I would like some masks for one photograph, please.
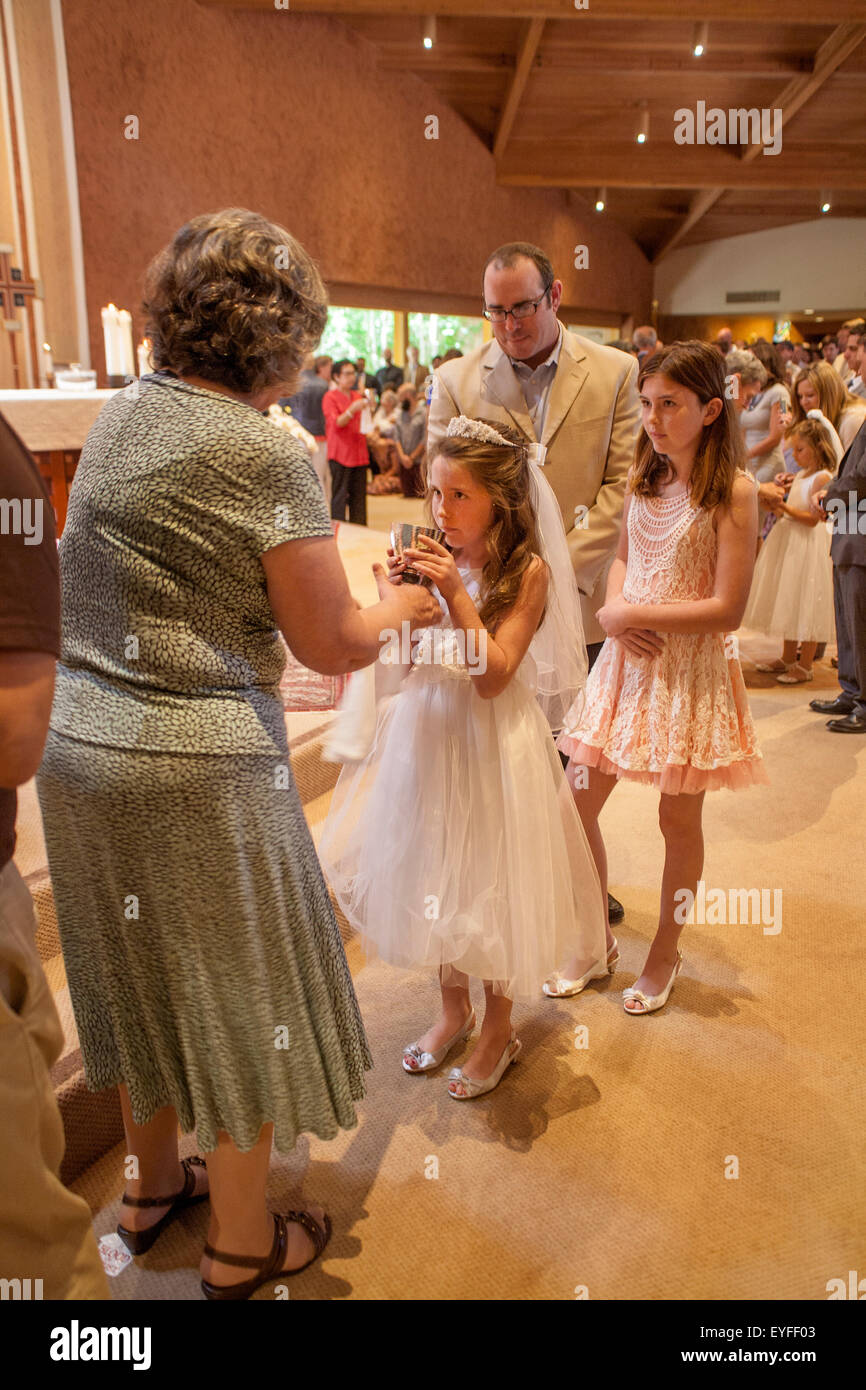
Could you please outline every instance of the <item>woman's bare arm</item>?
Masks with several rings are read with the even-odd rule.
[[[260,557],[265,572],[269,602],[278,625],[295,657],[304,665],[323,674],[343,674],[370,665],[394,632],[399,636],[402,622],[407,620],[412,628],[441,622],[441,609],[430,593],[421,586],[391,585],[381,564],[374,566],[381,601],[363,610],[352,597],[334,537],[320,536],[289,541],[265,551]]]

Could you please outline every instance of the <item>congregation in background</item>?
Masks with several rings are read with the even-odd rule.
[[[738,413],[749,471],[759,487],[759,555],[746,625],[780,642],[779,657],[757,668],[776,675],[781,684],[807,683],[813,679],[813,664],[837,638],[838,612],[834,613],[831,525],[816,504],[866,419],[866,320],[857,316],[814,343],[735,339],[730,328],[721,329],[712,344],[724,358],[729,391]],[[454,347],[422,364],[416,346],[408,344],[402,367],[386,347],[380,369],[368,373],[365,357],[333,359],[325,354],[307,357],[297,393],[275,406],[302,427],[333,519],[367,525],[366,496],[394,494],[410,498],[424,497],[422,469],[434,376],[441,364],[464,355]],[[851,731],[852,701],[860,700],[856,652],[863,639],[843,625],[842,641],[846,651],[840,699],[813,702],[823,712],[841,716],[846,731]],[[630,340],[617,339],[607,345],[635,357],[639,365],[664,347],[652,325],[637,326]]]

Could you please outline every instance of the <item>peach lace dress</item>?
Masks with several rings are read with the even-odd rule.
[[[739,661],[727,648],[724,633],[685,634],[666,632],[663,651],[654,658],[633,657],[617,639],[608,638],[589,676],[582,709],[576,701],[556,745],[577,765],[594,767],[605,773],[650,784],[667,794],[694,793],[724,787],[734,789],[768,781],[758,745]],[[647,498],[633,495],[628,518],[628,563],[622,595],[627,601],[654,605],[704,599],[713,595],[718,542],[711,511],[693,507],[687,490],[672,496]]]

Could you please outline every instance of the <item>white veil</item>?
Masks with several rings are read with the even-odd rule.
[[[558,502],[540,466],[529,449],[530,499],[535,516],[541,553],[550,570],[547,604],[542,623],[528,649],[537,666],[537,699],[552,729],[557,732],[564,726],[569,709],[583,693],[589,671],[579,593]]]
[[[532,446],[523,441],[530,475],[530,500],[535,518],[541,556],[549,566],[549,589],[544,618],[528,649],[537,667],[537,699],[552,729],[557,732],[565,725],[566,717],[574,702],[582,697],[588,675],[588,663],[578,588],[558,502]],[[515,441],[506,438],[488,423],[459,416],[449,420],[447,434],[515,447]],[[580,704],[572,717],[580,714]]]

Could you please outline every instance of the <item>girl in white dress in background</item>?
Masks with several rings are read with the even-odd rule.
[[[404,552],[403,562],[388,561],[397,583],[407,564],[433,582],[443,610],[442,627],[424,629],[398,693],[381,702],[372,750],[340,773],[320,847],[320,861],[346,917],[360,931],[366,949],[397,965],[438,969],[443,1009],[433,1026],[402,1053],[406,1072],[432,1071],[475,1026],[468,977],[484,980],[485,1014],[478,1044],[462,1068],[451,1070],[448,1091],[454,1099],[468,1099],[492,1090],[521,1048],[511,1028],[512,1001],[533,998],[558,960],[574,954],[587,974],[607,974],[607,930],[599,879],[551,735],[586,679],[586,658],[578,595],[558,505],[546,480],[521,440],[461,416],[453,419],[430,467],[428,494],[434,522],[449,543]]]
[[[784,685],[812,681],[812,665],[817,645],[834,640],[835,632],[830,523],[820,521],[809,505],[812,495],[826,486],[836,469],[836,455],[831,441],[820,420],[806,419],[794,425],[786,434],[799,469],[792,482],[787,501],[780,505],[781,515],[759,553],[743,626],[783,639],[782,657],[774,662],[756,664],[759,671],[778,672],[777,680]]]

